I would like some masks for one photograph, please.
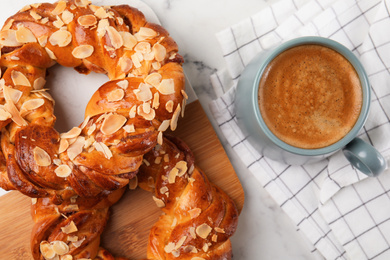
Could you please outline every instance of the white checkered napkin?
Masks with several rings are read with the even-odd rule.
[[[211,76],[211,82],[217,94],[223,93],[210,107],[222,131],[233,148],[248,168],[276,201],[313,245],[313,252],[327,259],[390,259],[390,170],[378,178],[368,178],[353,168],[346,160],[341,151],[328,159],[315,164],[300,166],[285,165],[269,159],[256,152],[237,126],[234,110],[235,89],[241,73],[250,60],[258,53],[284,41],[298,36],[311,35],[318,35],[336,40],[348,47],[360,58],[368,73],[372,87],[372,102],[370,116],[359,136],[375,146],[386,158],[390,157],[390,35],[390,0],[329,0],[325,1],[313,0],[304,1],[282,0],[236,25],[231,26],[217,35],[227,64],[226,70],[220,71]]]

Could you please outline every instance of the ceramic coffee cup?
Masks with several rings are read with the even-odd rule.
[[[363,67],[357,58],[349,49],[337,42],[326,38],[318,37],[301,37],[284,43],[270,50],[261,53],[250,62],[243,72],[239,80],[236,94],[235,107],[238,124],[250,143],[262,154],[267,157],[287,164],[300,165],[318,161],[325,158],[342,149],[346,157],[351,163],[351,164],[362,172],[370,176],[376,176],[386,169],[386,161],[380,153],[372,146],[361,139],[356,137],[364,125],[369,114],[371,95],[371,90],[367,75]],[[335,51],[348,60],[355,70],[360,81],[361,88],[361,106],[360,113],[356,115],[356,122],[351,125],[351,129],[337,141],[323,147],[315,148],[302,148],[283,141],[272,132],[265,122],[259,107],[259,85],[265,71],[270,62],[274,60],[279,54],[294,47],[304,45],[317,45],[326,47]]]

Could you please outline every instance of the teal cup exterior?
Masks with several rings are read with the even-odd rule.
[[[342,149],[344,153],[351,164],[362,172],[370,176],[377,176],[387,168],[386,161],[380,153],[373,147],[359,138],[356,137],[364,125],[369,113],[371,98],[371,90],[367,75],[362,65],[358,59],[349,49],[337,42],[326,38],[318,37],[301,37],[286,42],[272,49],[263,52],[256,56],[246,67],[241,75],[237,88],[235,103],[235,110],[238,124],[241,129],[248,140],[253,146],[257,150],[263,155],[274,160],[293,165],[300,165],[315,162],[325,158]],[[315,149],[304,149],[292,146],[284,142],[275,136],[269,129],[265,123],[261,115],[258,103],[258,95],[259,83],[263,73],[269,63],[279,54],[284,51],[293,47],[307,44],[315,44],[324,46],[333,49],[348,59],[355,69],[359,76],[362,87],[363,97],[362,109],[359,118],[350,132],[337,142],[326,147]]]

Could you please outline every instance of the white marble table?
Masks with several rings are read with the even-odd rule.
[[[249,173],[226,143],[213,118],[210,113],[208,106],[211,100],[215,98],[209,78],[212,73],[225,66],[223,58],[215,34],[228,26],[236,23],[247,17],[256,13],[269,4],[278,0],[247,0],[243,1],[231,0],[215,0],[211,1],[203,0],[192,1],[188,0],[142,0],[151,7],[163,25],[170,33],[177,42],[186,62],[184,66],[188,78],[211,121],[242,183],[246,195],[245,205],[240,218],[238,229],[232,240],[234,253],[234,259],[245,260],[261,259],[266,260],[270,259],[274,260],[285,259],[295,260],[314,259],[310,252],[311,248],[303,237],[299,234],[291,221],[260,185]],[[5,2],[1,4],[2,8],[12,9],[11,14],[22,7],[21,2]],[[95,0],[96,3],[104,3],[104,0]],[[118,3],[126,3],[126,0],[118,1]]]
[[[219,69],[224,68],[225,64],[215,34],[229,26],[238,22],[249,16],[258,12],[267,5],[278,0],[247,0],[243,1],[231,0],[215,0],[211,1],[203,0],[192,1],[188,0],[166,0],[162,1],[144,0],[155,12],[163,24],[169,31],[179,45],[180,52],[184,57],[186,62],[184,67],[190,82],[210,119],[242,183],[246,197],[244,208],[240,218],[238,229],[232,240],[234,251],[234,259],[247,260],[261,259],[268,260],[288,259],[292,260],[315,259],[310,252],[311,248],[287,216],[253,177],[249,173],[226,143],[211,114],[208,107],[210,101],[215,98],[209,78],[212,73]]]

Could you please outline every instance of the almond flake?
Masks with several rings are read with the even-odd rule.
[[[32,8],[31,5],[28,5],[24,6],[21,10],[20,8],[19,12],[24,12],[30,10]]]
[[[139,56],[138,57],[137,53],[136,53],[132,55],[131,58],[132,61],[134,66],[136,67],[134,68],[140,68],[142,66]]]
[[[107,13],[103,7],[98,7],[94,13],[94,15],[101,19],[108,18],[108,14]]]
[[[159,94],[157,91],[154,95],[153,99],[152,108],[157,109],[158,109],[159,105],[160,105],[159,98]]]
[[[45,259],[53,259],[56,255],[56,254],[52,248],[51,244],[47,241],[42,241],[40,244],[40,251],[42,255]]]
[[[175,168],[179,169],[178,170],[177,176],[181,177],[182,176],[186,173],[188,168],[187,167],[187,162],[185,161],[180,161],[176,163]]]
[[[66,8],[66,1],[59,1],[56,6],[54,10],[52,11],[52,15],[56,16],[61,14]]]
[[[170,126],[172,131],[173,131],[177,128],[177,124],[181,109],[180,105],[179,103],[172,117]]]
[[[65,30],[58,30],[52,34],[49,38],[49,42],[54,46],[58,45],[60,47],[64,47],[70,44],[72,40],[72,35],[69,31]]]
[[[169,254],[170,253],[172,253],[174,251],[175,247],[175,243],[171,242],[170,242],[164,247],[164,251]]]
[[[177,168],[172,168],[169,173],[168,176],[168,183],[171,184],[175,183],[176,177],[178,173],[178,172]]]
[[[131,59],[125,56],[124,56],[119,59],[118,64],[122,72],[126,73],[131,69],[133,64]]]
[[[46,84],[46,80],[42,77],[40,77],[36,79],[35,80],[33,84],[33,86],[34,90],[38,90],[42,89],[45,84]]]
[[[96,124],[94,124],[90,127],[89,128],[87,132],[87,135],[92,135],[94,131],[95,131],[97,127]]]
[[[44,150],[41,148],[37,146],[33,149],[33,153],[34,159],[37,165],[40,166],[45,167],[51,165],[51,158],[49,154]]]
[[[153,195],[153,199],[158,207],[161,208],[165,207],[165,205],[164,201],[154,196]]]
[[[202,248],[202,249],[206,254],[208,252],[209,248],[208,244],[206,243],[205,243]]]
[[[120,88],[121,88],[125,90],[128,88],[129,82],[127,80],[123,80],[116,83]]]
[[[164,60],[166,56],[167,52],[166,53],[166,48],[162,45],[158,43],[157,43],[153,45],[153,50],[155,57],[156,60],[160,62]]]
[[[75,248],[79,248],[86,239],[86,237],[84,237],[84,238],[75,242],[72,242],[72,244]],[[80,260],[82,260],[81,258]]]
[[[11,118],[11,114],[9,112],[2,108],[0,108],[0,121],[4,121],[10,118]]]
[[[63,255],[60,260],[73,260],[73,256],[69,255]]]
[[[219,233],[225,233],[225,230],[221,228],[217,227],[215,227],[214,230]]]
[[[163,79],[157,88],[160,93],[166,95],[174,94],[175,93],[175,89],[174,80],[172,79]]]
[[[104,143],[100,142],[95,142],[93,145],[97,151],[101,152],[107,159],[110,159],[112,156],[112,154],[110,150]]]
[[[201,225],[196,228],[196,234],[201,237],[201,238],[206,239],[208,235],[209,235],[212,230],[212,228],[208,225],[204,223],[204,224]]]
[[[78,231],[78,230],[74,222],[72,221],[70,221],[66,226],[62,227],[61,228],[62,232],[66,234],[74,233],[74,232]]]
[[[8,111],[11,115],[11,119],[19,126],[24,126],[28,124],[21,116],[17,108],[13,102],[10,92],[10,88],[3,85],[3,91],[6,102],[4,106],[5,110]]]
[[[44,104],[45,101],[43,99],[39,98],[35,99],[31,99],[23,103],[23,104],[20,111],[21,115],[23,116],[27,113],[40,107]]]
[[[133,49],[136,44],[137,44],[137,40],[136,37],[129,32],[125,32],[121,31],[122,32],[119,32],[122,37],[123,41],[123,46],[128,49]]]
[[[85,137],[81,136],[78,136],[76,140],[73,144],[71,144],[67,150],[67,154],[70,160],[74,160],[78,155],[82,153],[85,141]]]
[[[109,23],[108,19],[103,19],[99,21],[97,29],[97,34],[99,38],[102,38],[106,33],[108,26],[109,28]]]
[[[165,105],[166,110],[170,113],[174,112],[173,111],[174,102],[171,100],[169,100]]]
[[[135,132],[135,128],[133,124],[129,124],[131,125],[127,125],[123,127],[124,131],[128,133],[132,133]]]
[[[78,18],[78,22],[81,26],[88,27],[93,26],[97,24],[97,19],[95,15],[83,15]]]
[[[65,152],[66,150],[67,148],[68,150],[69,144],[68,140],[64,139],[61,139],[59,149],[58,147],[58,152],[59,154]]]
[[[190,215],[191,219],[193,219],[197,217],[201,214],[201,209],[199,208],[196,208],[192,209],[188,211]]]
[[[57,16],[57,20],[54,21],[53,24],[55,27],[59,29],[63,26],[64,26],[64,23],[59,16]]]
[[[72,129],[65,133],[63,133],[60,135],[62,139],[68,139],[75,138],[79,136],[82,130],[80,129],[82,128],[77,127],[73,127]]]
[[[22,44],[21,42],[17,41],[16,32],[16,30],[6,29],[7,30],[2,29],[4,30],[0,31],[0,45],[4,46],[15,47],[21,46]]]
[[[167,130],[170,125],[170,120],[164,120],[161,124],[158,129],[158,131],[162,131],[163,132]]]
[[[46,17],[41,20],[41,24],[45,24],[50,20],[48,19],[50,18]]]
[[[138,184],[138,179],[136,175],[135,177],[129,180],[129,189],[131,190],[135,190],[137,188]]]
[[[130,109],[129,114],[129,118],[134,118],[136,116],[137,110],[137,105],[135,105]]]
[[[23,92],[19,90],[9,87],[5,87],[7,88],[3,88],[3,91],[7,92],[7,96],[10,97],[10,98],[15,105],[20,99],[23,94]],[[17,84],[20,85],[22,84]],[[17,85],[16,83],[15,85]]]
[[[51,243],[52,247],[55,253],[61,256],[67,254],[69,252],[69,248],[67,244],[65,242],[61,241],[54,241],[52,242]]]
[[[152,68],[155,70],[159,70],[161,67],[161,63],[159,62],[153,62],[152,64]]]
[[[11,74],[11,78],[13,82],[14,86],[20,85],[21,86],[26,86],[31,87],[31,84],[27,77],[21,72],[19,71],[13,70]]]
[[[84,129],[88,123],[90,119],[90,118],[89,114],[88,116],[86,116],[83,122],[80,126],[80,129]]]
[[[72,14],[70,11],[66,10],[62,13],[62,21],[66,24],[68,24],[72,22],[74,18],[73,12]]]
[[[196,239],[196,236],[195,227],[190,227],[189,230],[189,232],[192,238],[195,239]]]
[[[182,238],[177,242],[175,246],[175,250],[178,250],[184,243],[187,238],[187,236],[182,236],[184,237],[180,237]]]
[[[109,116],[105,118],[104,122],[102,124],[101,128],[101,132],[106,135],[109,135],[113,134],[119,130],[125,124],[127,120],[127,118],[121,115],[117,114],[110,114]]]
[[[32,205],[35,205],[37,202],[37,198],[32,198],[31,201]]]
[[[64,178],[68,177],[71,173],[72,172],[69,166],[67,165],[60,165],[60,166],[56,168],[54,172],[55,172],[58,177]]]
[[[53,158],[53,163],[57,166],[61,165],[62,161],[60,159],[56,158],[54,160]]]
[[[162,80],[162,75],[158,73],[154,72],[156,73],[152,73],[148,75],[145,79],[145,83],[147,83],[157,88],[160,84]]]
[[[149,103],[145,103],[141,106],[142,105],[138,106],[137,111],[137,113],[141,116],[146,120],[153,120],[155,117],[155,110],[151,108]]]
[[[134,90],[134,92],[136,96],[138,101],[145,102],[146,102],[152,99],[153,97],[153,95],[150,89],[151,86],[147,84],[141,83],[140,84],[138,88],[139,89]],[[139,91],[136,91],[137,90]]]
[[[75,58],[80,59],[84,59],[89,57],[93,54],[94,50],[94,47],[91,45],[80,45],[73,49],[72,54]]]
[[[43,35],[38,38],[38,43],[41,45],[39,46],[45,47],[47,45],[48,37],[47,35]]]
[[[23,26],[20,26],[16,32],[15,35],[17,41],[24,44],[25,43],[33,42],[37,42],[37,40],[33,33],[27,28]]]
[[[150,43],[146,42],[140,42],[134,47],[134,51],[144,54],[152,52],[151,51],[151,47]]]
[[[119,101],[123,99],[125,95],[125,93],[123,89],[117,89],[110,91],[107,95],[107,100],[110,102],[114,102]]]
[[[137,34],[136,35],[137,39],[139,39],[139,41],[147,39],[149,39],[153,38],[157,36],[157,32],[150,28],[145,27],[141,27]]]
[[[163,194],[167,193],[168,192],[168,188],[166,186],[162,186],[164,187],[160,188],[160,193]]]
[[[123,46],[123,40],[121,36],[117,30],[113,27],[112,26],[108,26],[107,28],[107,32],[111,42],[112,47],[115,47],[113,48],[118,49]]]
[[[163,135],[161,131],[158,133],[157,139],[157,143],[160,145],[164,144],[163,143]]]
[[[45,49],[47,53],[52,60],[57,60],[57,59],[53,51],[52,51],[46,47],[45,48]]]

